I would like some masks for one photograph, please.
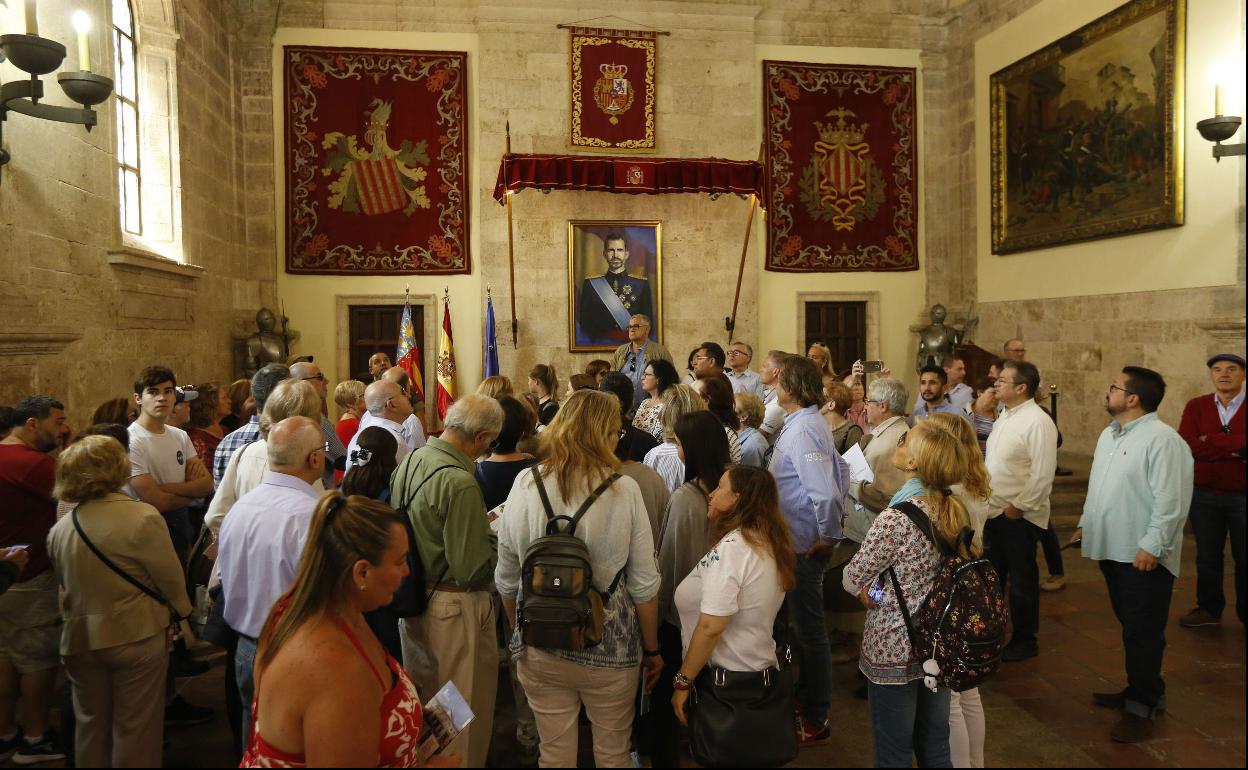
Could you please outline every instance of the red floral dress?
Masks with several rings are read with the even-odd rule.
[[[418,749],[423,722],[423,712],[416,688],[404,670],[388,653],[386,660],[394,684],[386,693],[380,706],[381,722],[379,745],[380,767],[415,767],[420,764]],[[239,766],[245,768],[304,768],[308,766],[304,755],[285,752],[272,746],[265,741],[257,728],[259,713],[259,681],[252,707],[252,736],[247,750]],[[383,687],[387,684],[381,673],[376,670],[357,637],[345,623],[340,621],[339,626],[364,658]]]

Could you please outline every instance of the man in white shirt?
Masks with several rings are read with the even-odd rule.
[[[212,477],[197,455],[193,445],[185,431],[165,424],[172,413],[176,398],[176,378],[171,370],[160,366],[148,366],[141,371],[135,382],[135,400],[140,412],[139,417],[128,428],[130,436],[131,486],[140,499],[156,508],[165,517],[175,549],[183,558],[194,538],[186,508],[196,499],[213,493]]]
[[[361,418],[359,429],[347,448],[347,457],[358,448],[358,438],[367,427],[375,426],[384,428],[394,435],[397,442],[396,458],[399,463],[417,447],[416,440],[403,424],[412,414],[411,402],[396,383],[385,378],[367,386],[364,397],[367,411]],[[422,433],[419,437],[419,446],[424,446],[424,438]]]
[[[292,417],[281,421],[268,432],[267,449],[269,469],[261,485],[239,498],[221,526],[217,564],[219,568],[225,604],[224,619],[240,636],[235,656],[235,674],[243,709],[243,736],[249,735],[256,641],[273,606],[294,580],[319,496],[312,484],[321,479],[325,464],[325,444],[319,424],[306,417]]]
[[[423,429],[423,425],[417,413],[418,409],[418,400],[412,390],[412,383],[406,371],[398,367],[393,367],[384,374],[383,379],[393,382],[398,385],[403,394],[408,400],[411,412],[402,423],[408,435],[410,444],[413,450],[426,445],[426,437]]]
[[[336,461],[346,456],[346,450],[337,434],[334,426],[327,417],[328,380],[317,365],[311,361],[312,357],[308,356],[305,360],[298,361],[290,365],[291,379],[308,382],[314,389],[322,401],[321,427],[324,438],[329,445],[325,472],[322,481],[325,489],[331,489],[334,485],[334,466]]]
[[[751,393],[762,398],[764,393],[760,374],[749,368],[752,358],[752,347],[746,343],[739,341],[735,341],[730,344],[726,354],[728,367],[725,372],[735,393]]]
[[[779,350],[770,350],[759,370],[760,384],[763,388],[764,418],[759,430],[766,436],[769,444],[773,444],[783,424],[786,413],[777,401],[777,388],[779,375],[782,367],[782,362],[788,354]]]
[[[1014,633],[1002,656],[1003,661],[1018,661],[1038,655],[1037,635],[1039,616],[1039,572],[1036,562],[1036,545],[1049,522],[1051,489],[1056,468],[1057,430],[1050,416],[1033,400],[1041,378],[1035,366],[1025,361],[1007,360],[995,385],[997,397],[1003,408],[987,441],[986,464],[991,479],[992,493],[984,538],[988,555],[1002,582],[1008,585]]]

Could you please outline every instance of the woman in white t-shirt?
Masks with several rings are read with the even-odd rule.
[[[708,516],[714,532],[711,549],[676,589],[675,602],[681,622],[684,659],[674,681],[673,709],[682,723],[687,723],[685,708],[690,684],[707,664],[735,672],[758,672],[778,666],[772,627],[786,592],[795,586],[795,555],[788,526],[779,508],[778,493],[773,477],[764,470],[739,464],[728,469],[709,498]]]

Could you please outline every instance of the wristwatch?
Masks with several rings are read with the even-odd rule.
[[[678,672],[673,679],[673,688],[678,691],[688,691],[691,687],[691,680],[682,673]]]

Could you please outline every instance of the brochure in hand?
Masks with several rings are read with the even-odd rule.
[[[442,753],[447,747],[469,724],[476,717],[454,684],[449,680],[431,700],[423,705],[424,731],[418,751],[423,764],[431,756]]]

